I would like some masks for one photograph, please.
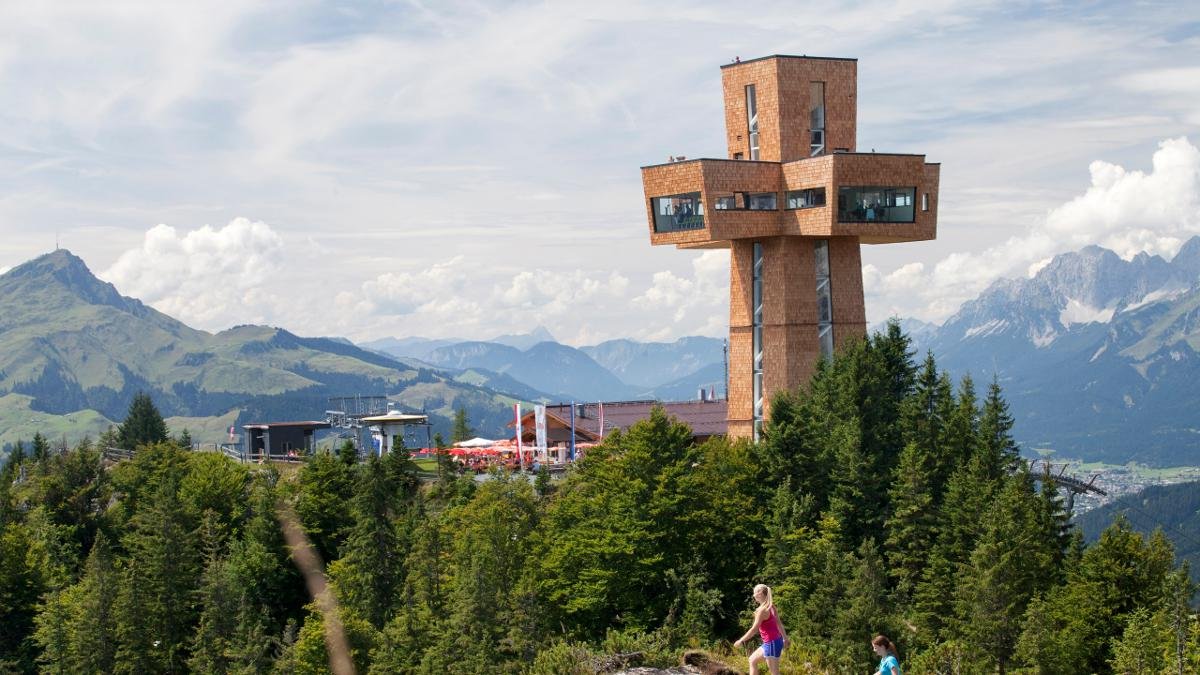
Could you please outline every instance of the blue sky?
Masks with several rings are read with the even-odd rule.
[[[864,248],[869,321],[895,314],[939,321],[997,277],[1027,274],[1055,253],[1098,242],[1128,256],[1143,250],[1170,256],[1200,225],[1200,8],[1194,3],[853,2],[849,3],[729,3],[235,2],[205,3],[9,3],[0,15],[0,270],[52,249],[55,236],[122,291],[207,330],[264,321],[307,335],[487,337],[545,325],[561,340],[583,345],[614,337],[669,339],[690,334],[723,335],[727,320],[727,254],[649,247],[638,167],[675,155],[724,157],[719,65],[776,52],[859,58],[859,148],[922,153],[943,164],[938,241]]]

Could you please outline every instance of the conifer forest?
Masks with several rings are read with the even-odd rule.
[[[360,461],[352,447],[315,453],[296,469],[240,464],[220,454],[188,451],[163,425],[150,399],[136,399],[122,428],[70,448],[39,435],[15,447],[0,469],[0,673],[325,673],[341,657],[358,673],[596,673],[612,655],[639,653],[645,666],[674,666],[687,649],[705,649],[744,670],[744,653],[730,644],[750,625],[753,585],[768,583],[792,642],[781,663],[785,673],[871,673],[878,662],[868,642],[880,632],[897,644],[905,673],[1200,673],[1200,628],[1192,603],[1195,588],[1162,532],[1145,538],[1120,519],[1085,545],[1053,480],[1029,470],[1010,434],[1013,421],[999,384],[952,380],[929,355],[918,358],[895,323],[821,364],[808,388],[778,396],[761,442],[692,441],[689,430],[660,411],[590,450],[561,480],[499,473],[481,482],[446,469],[435,479],[423,478],[405,451]],[[136,446],[131,460],[105,461],[101,447]]]

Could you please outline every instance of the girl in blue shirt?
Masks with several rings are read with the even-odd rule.
[[[896,647],[888,638],[883,635],[878,635],[872,641],[872,647],[875,653],[881,657],[881,660],[879,668],[874,675],[902,675],[898,661]]]

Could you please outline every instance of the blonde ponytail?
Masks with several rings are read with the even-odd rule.
[[[771,588],[765,584],[757,584],[754,589],[755,594],[761,591],[765,592],[766,600],[765,606],[768,610],[773,608],[773,596]]]

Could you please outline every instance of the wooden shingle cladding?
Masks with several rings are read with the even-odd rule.
[[[926,241],[936,238],[940,165],[927,162],[924,155],[857,152],[857,60],[774,55],[721,67],[728,159],[699,159],[641,167],[651,243],[687,249],[730,248],[729,384],[726,428],[731,438],[752,436],[756,423],[754,381],[761,376],[766,415],[775,392],[805,387],[824,352],[841,346],[866,334],[860,244]],[[655,231],[653,199],[672,195],[698,195],[704,222],[692,217],[691,201],[679,210],[684,216],[666,222],[662,232]],[[762,308],[755,319],[753,271],[756,246],[761,253]],[[802,208],[787,209],[789,191],[824,191],[824,203],[804,197]],[[775,193],[775,210],[749,208],[756,193]],[[752,147],[748,115],[749,86],[753,88],[757,144]],[[817,272],[816,251],[827,252],[829,269]],[[761,331],[761,368],[756,368],[755,331]],[[813,110],[819,95],[824,108]]]
[[[653,245],[675,245],[681,248],[727,246],[730,240],[782,236],[827,237],[859,237],[862,243],[891,243],[931,240],[936,238],[937,196],[940,165],[927,163],[923,155],[841,153],[783,163],[775,162],[702,159],[643,167],[642,171],[650,238]],[[838,222],[838,191],[845,186],[893,186],[916,189],[916,215],[913,223],[859,222]],[[656,233],[652,203],[653,198],[699,192],[704,206],[704,229]],[[731,194],[766,192],[777,194],[776,210],[717,209],[717,198]],[[822,187],[826,194],[825,206],[786,209],[788,191]],[[929,210],[923,211],[920,207],[921,195],[929,195]]]

